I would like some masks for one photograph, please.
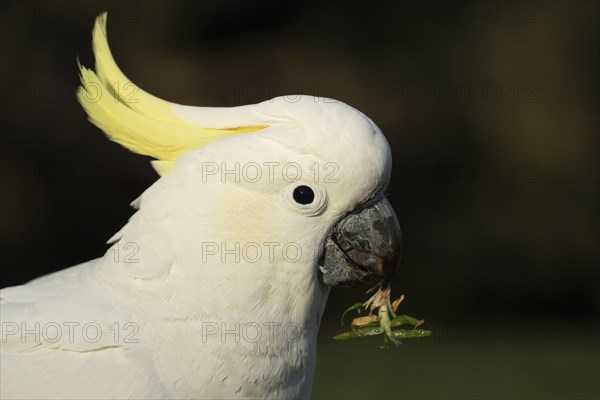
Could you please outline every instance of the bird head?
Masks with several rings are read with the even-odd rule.
[[[393,209],[383,193],[388,183],[391,170],[391,151],[386,139],[375,123],[361,112],[337,100],[310,96],[279,97],[257,104],[234,107],[198,107],[175,104],[150,95],[133,84],[118,68],[109,49],[106,33],[106,15],[101,15],[94,26],[93,41],[96,63],[95,71],[80,66],[82,85],[78,92],[78,98],[92,122],[105,132],[109,138],[136,153],[154,157],[152,164],[161,177],[135,204],[140,210],[113,241],[129,233],[140,241],[159,232],[170,238],[169,244],[156,245],[151,254],[156,268],[149,267],[150,261],[130,268],[142,279],[163,274],[185,253],[198,264],[213,263],[222,264],[223,268],[196,271],[199,275],[216,274],[225,285],[232,273],[246,273],[247,278],[259,280],[260,276],[277,276],[281,283],[298,276],[323,287],[377,284],[388,285],[400,258],[400,228]],[[130,84],[132,96],[113,89]]]

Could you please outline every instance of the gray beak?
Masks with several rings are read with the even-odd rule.
[[[401,254],[401,234],[399,222],[390,203],[384,195],[378,195],[347,214],[335,225],[330,236],[325,243],[324,249],[319,260],[321,280],[325,285],[340,287],[356,287],[381,282],[383,287],[387,287],[399,262]]]

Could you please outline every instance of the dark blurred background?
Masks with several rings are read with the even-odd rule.
[[[379,350],[380,337],[344,344],[331,343],[330,336],[342,330],[338,318],[346,307],[367,297],[363,291],[333,291],[322,327],[314,394],[315,398],[502,399],[546,398],[595,399],[600,398],[598,317],[600,307],[599,282],[599,2],[501,1],[431,2],[427,1],[283,2],[276,1],[122,2],[37,2],[3,1],[1,6],[0,39],[1,139],[0,155],[1,287],[21,284],[37,276],[103,255],[107,241],[133,214],[128,204],[157,179],[146,157],[135,155],[113,143],[89,122],[74,97],[78,76],[76,56],[92,67],[91,30],[96,15],[107,10],[109,39],[115,58],[128,77],[148,92],[177,103],[206,106],[229,106],[260,102],[279,95],[309,94],[337,98],[360,109],[379,125],[392,145],[395,164],[389,194],[404,229],[404,258],[392,286],[396,295],[406,294],[401,312],[425,319],[434,336],[386,350]]]

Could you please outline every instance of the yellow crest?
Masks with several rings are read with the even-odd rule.
[[[199,126],[183,120],[175,115],[172,107],[176,105],[146,93],[130,81],[117,66],[108,44],[106,30],[107,13],[104,13],[97,18],[93,31],[93,48],[96,61],[95,71],[85,68],[78,62],[82,83],[77,92],[77,98],[87,113],[90,121],[103,130],[109,138],[136,153],[150,156],[159,160],[152,163],[159,174],[163,175],[169,172],[175,159],[182,154],[203,147],[208,143],[230,135],[247,133],[266,128],[268,125],[255,125],[220,128]]]

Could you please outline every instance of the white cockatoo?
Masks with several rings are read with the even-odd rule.
[[[90,120],[112,140],[137,153],[150,156],[161,177],[132,204],[138,210],[110,242],[111,246],[103,257],[0,291],[1,330],[1,398],[113,399],[218,398],[309,398],[316,359],[317,332],[330,286],[387,285],[399,259],[400,231],[396,216],[382,193],[388,183],[391,167],[391,150],[381,130],[365,115],[340,101],[310,96],[280,97],[257,104],[228,108],[193,107],[170,103],[145,93],[127,79],[114,62],[106,37],[106,14],[98,17],[93,32],[95,71],[80,66],[82,84],[77,95]]]

